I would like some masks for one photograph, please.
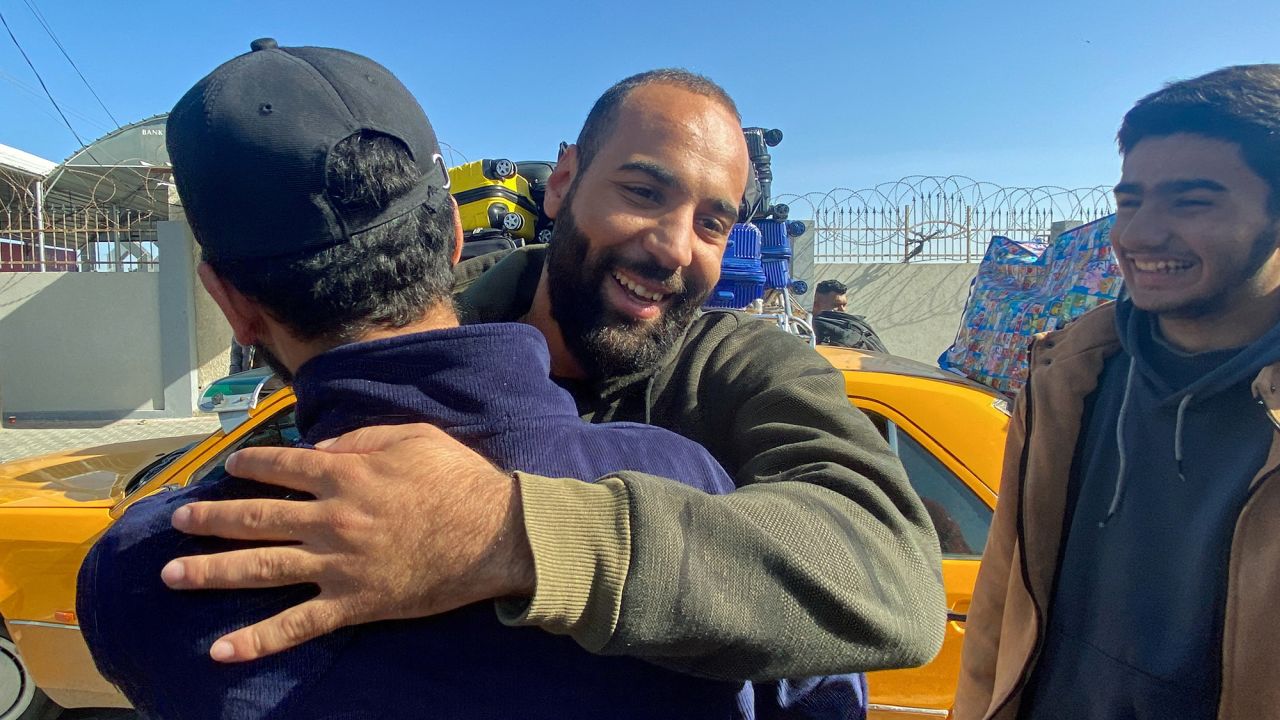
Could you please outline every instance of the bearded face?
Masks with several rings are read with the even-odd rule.
[[[548,183],[547,210],[555,219],[545,276],[551,312],[568,351],[587,375],[597,380],[652,368],[677,344],[719,278],[722,260],[751,169],[737,112],[721,96],[703,94],[677,85],[655,82],[629,90],[593,149],[569,146]]]
[[[669,271],[630,243],[614,243],[592,250],[593,243],[574,221],[571,189],[558,216],[548,250],[547,267],[552,315],[561,329],[566,345],[591,378],[602,378],[629,374],[655,365],[672,349],[712,290],[710,284],[678,269]]]

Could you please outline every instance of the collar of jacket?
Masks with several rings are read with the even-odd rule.
[[[1031,350],[1031,372],[1052,376],[1058,373],[1082,370],[1076,363],[1081,358],[1092,358],[1095,353],[1102,352],[1101,360],[1105,359],[1120,349],[1120,340],[1114,326],[1116,310],[1115,301],[1103,305],[1080,317],[1067,328],[1036,335]],[[1252,395],[1267,408],[1267,413],[1276,429],[1280,431],[1280,362],[1262,368],[1252,384]],[[1091,372],[1087,378],[1080,378],[1088,389],[1081,394],[1082,398],[1095,389],[1098,373]],[[1047,370],[1058,362],[1060,370],[1051,372]],[[1067,380],[1078,379],[1072,374]],[[1079,417],[1075,415],[1077,431]],[[1069,369],[1064,371],[1062,363]],[[1092,363],[1086,363],[1091,370]]]
[[[1263,369],[1252,384],[1252,390],[1255,397],[1266,406],[1268,415],[1279,432],[1280,430],[1280,364],[1274,364]]]
[[[549,356],[543,336],[527,324],[489,323],[480,325],[434,330],[339,346],[316,356],[299,367],[295,380],[297,426],[306,441],[312,443],[337,436],[362,426],[426,420],[455,436],[482,435],[500,431],[512,422],[552,416],[577,417],[576,407],[567,393],[549,380]]]
[[[458,265],[455,271],[455,301],[463,323],[504,322],[522,321],[531,307],[546,259],[546,245],[538,244],[470,259]],[[687,338],[690,329],[686,327],[666,356],[660,362],[630,374],[591,379],[581,384],[604,403],[641,384],[646,384],[662,368],[671,364]]]
[[[1028,585],[1034,599],[1043,606],[1047,598],[1054,575],[1063,529],[1060,523],[1049,523],[1050,527],[1037,527],[1034,533],[1025,532],[1027,518],[1062,517],[1064,513],[1069,469],[1082,424],[1084,399],[1095,390],[1105,361],[1122,348],[1115,325],[1116,305],[1113,301],[1090,311],[1063,329],[1037,335],[1032,344],[1030,356],[1031,367],[1024,392],[1028,394],[1027,426],[1020,474],[1019,536],[1023,543]],[[1253,394],[1266,406],[1273,424],[1280,430],[1280,363],[1263,368],[1252,385]],[[1029,477],[1053,479],[1047,482],[1039,480],[1030,486],[1025,481]],[[1036,414],[1036,408],[1053,408],[1053,413]]]

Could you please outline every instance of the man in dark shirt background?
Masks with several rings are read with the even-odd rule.
[[[828,279],[820,282],[816,285],[812,309],[812,314],[816,316],[827,311],[845,312],[848,304],[847,295],[848,287],[840,281],[833,279]]]

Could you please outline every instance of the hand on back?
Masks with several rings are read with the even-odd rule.
[[[175,589],[262,588],[312,582],[321,590],[315,598],[255,625],[231,633],[214,643],[210,655],[222,662],[250,660],[285,650],[341,627],[373,621],[430,616],[474,602],[533,592],[533,568],[516,481],[433,425],[417,424],[363,428],[314,449],[253,448],[240,451],[228,461],[228,471],[237,476],[310,493],[316,500],[241,500],[193,503],[174,512],[174,527],[190,534],[289,544],[177,559],[163,570],[164,581]]]

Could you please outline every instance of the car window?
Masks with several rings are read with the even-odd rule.
[[[215,471],[220,471],[224,468],[226,461],[231,454],[243,448],[267,446],[292,446],[300,440],[300,432],[296,429],[294,409],[290,407],[256,427],[240,439],[225,448],[199,468],[192,475],[190,483],[199,482]]]
[[[942,553],[949,556],[980,557],[984,549],[992,518],[992,512],[980,498],[949,468],[894,422],[869,411],[869,416],[901,460],[913,487],[922,500],[938,534]]]
[[[146,466],[133,476],[125,486],[125,495],[133,493],[137,488],[141,487],[179,458],[201,442],[197,441],[185,445],[164,455]]]

